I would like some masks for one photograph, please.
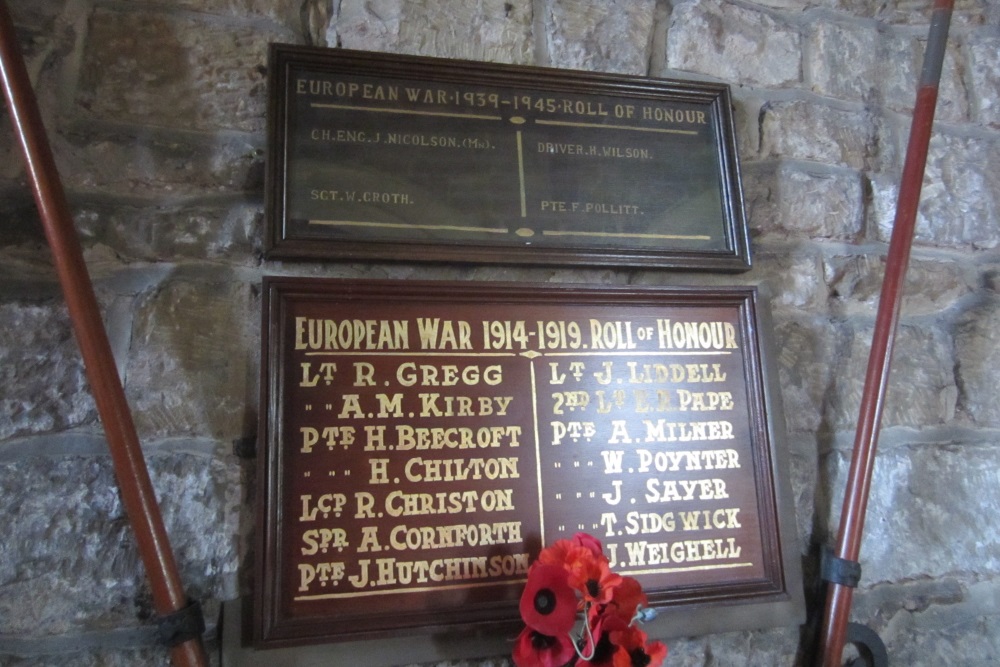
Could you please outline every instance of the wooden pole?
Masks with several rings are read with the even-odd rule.
[[[123,502],[134,532],[152,590],[155,609],[162,618],[186,609],[189,603],[183,589],[139,443],[87,269],[27,72],[6,3],[0,0],[0,73],[10,116],[25,159],[28,174],[85,366],[89,383],[103,424]],[[205,667],[207,658],[200,636],[170,648],[173,662],[177,667]]]
[[[938,88],[954,0],[936,0],[916,100],[894,221],[866,376],[837,542],[833,555],[848,561],[858,562],[878,439],[878,435],[891,362],[892,351],[902,297],[903,282],[909,259],[938,92]],[[852,587],[829,582],[827,589],[818,665],[825,667],[840,667],[853,592]]]

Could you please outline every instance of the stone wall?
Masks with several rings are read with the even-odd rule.
[[[263,274],[665,285],[696,281],[764,284],[771,297],[799,531],[810,597],[815,587],[816,551],[836,529],[929,14],[927,2],[839,0],[274,0],[12,0],[9,4],[39,99],[186,587],[204,603],[211,623],[222,602],[240,595],[252,532],[253,462],[237,456],[233,443],[253,436],[258,408],[259,284]],[[732,84],[755,268],[741,276],[690,276],[661,271],[266,262],[262,259],[266,46],[275,41],[657,76],[719,80]],[[896,665],[1000,663],[1000,295],[1000,6],[996,0],[958,0],[946,58],[861,557],[864,574],[853,616],[880,632]],[[0,124],[0,516],[0,665],[167,665],[167,655],[152,643],[150,594],[113,478],[103,436],[6,114]],[[802,627],[671,640],[670,665],[806,665],[810,634]],[[503,656],[462,665],[506,665]]]

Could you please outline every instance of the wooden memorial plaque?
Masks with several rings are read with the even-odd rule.
[[[273,44],[269,68],[268,257],[282,259],[330,258],[636,266],[741,271],[749,268],[750,260],[728,87],[724,85]]]
[[[800,572],[776,422],[782,419],[768,384],[754,288],[592,288],[580,286],[266,278],[264,285],[263,381],[255,632],[258,646],[330,641],[512,621],[529,564],[542,546],[584,530],[602,540],[615,572],[636,576],[666,620],[711,607],[706,629],[728,630],[715,606],[763,604],[801,609]],[[766,614],[751,620],[767,626]]]

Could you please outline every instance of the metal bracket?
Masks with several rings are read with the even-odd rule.
[[[860,563],[837,557],[829,546],[825,546],[822,551],[821,564],[821,577],[825,581],[854,588],[858,585],[862,574]]]
[[[889,667],[889,662],[887,648],[877,633],[870,628],[859,623],[850,622],[847,627],[847,641],[857,647],[860,657],[849,662],[846,667]]]
[[[160,642],[167,647],[173,647],[191,640],[201,638],[206,628],[203,613],[200,603],[196,601],[190,601],[188,606],[170,614],[158,617],[157,621],[157,635]]]

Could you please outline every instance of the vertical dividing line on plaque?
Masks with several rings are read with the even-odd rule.
[[[535,363],[533,359],[530,363],[530,371],[534,435],[536,458],[536,466],[537,494],[539,507],[540,535],[542,545],[544,546],[545,527],[544,510],[544,504],[542,484],[542,467],[539,430],[538,421],[538,401],[536,383]]]
[[[519,129],[516,133],[518,158],[519,183],[520,189],[521,218],[527,217],[526,204],[526,191],[524,171],[523,150],[522,133]]]

